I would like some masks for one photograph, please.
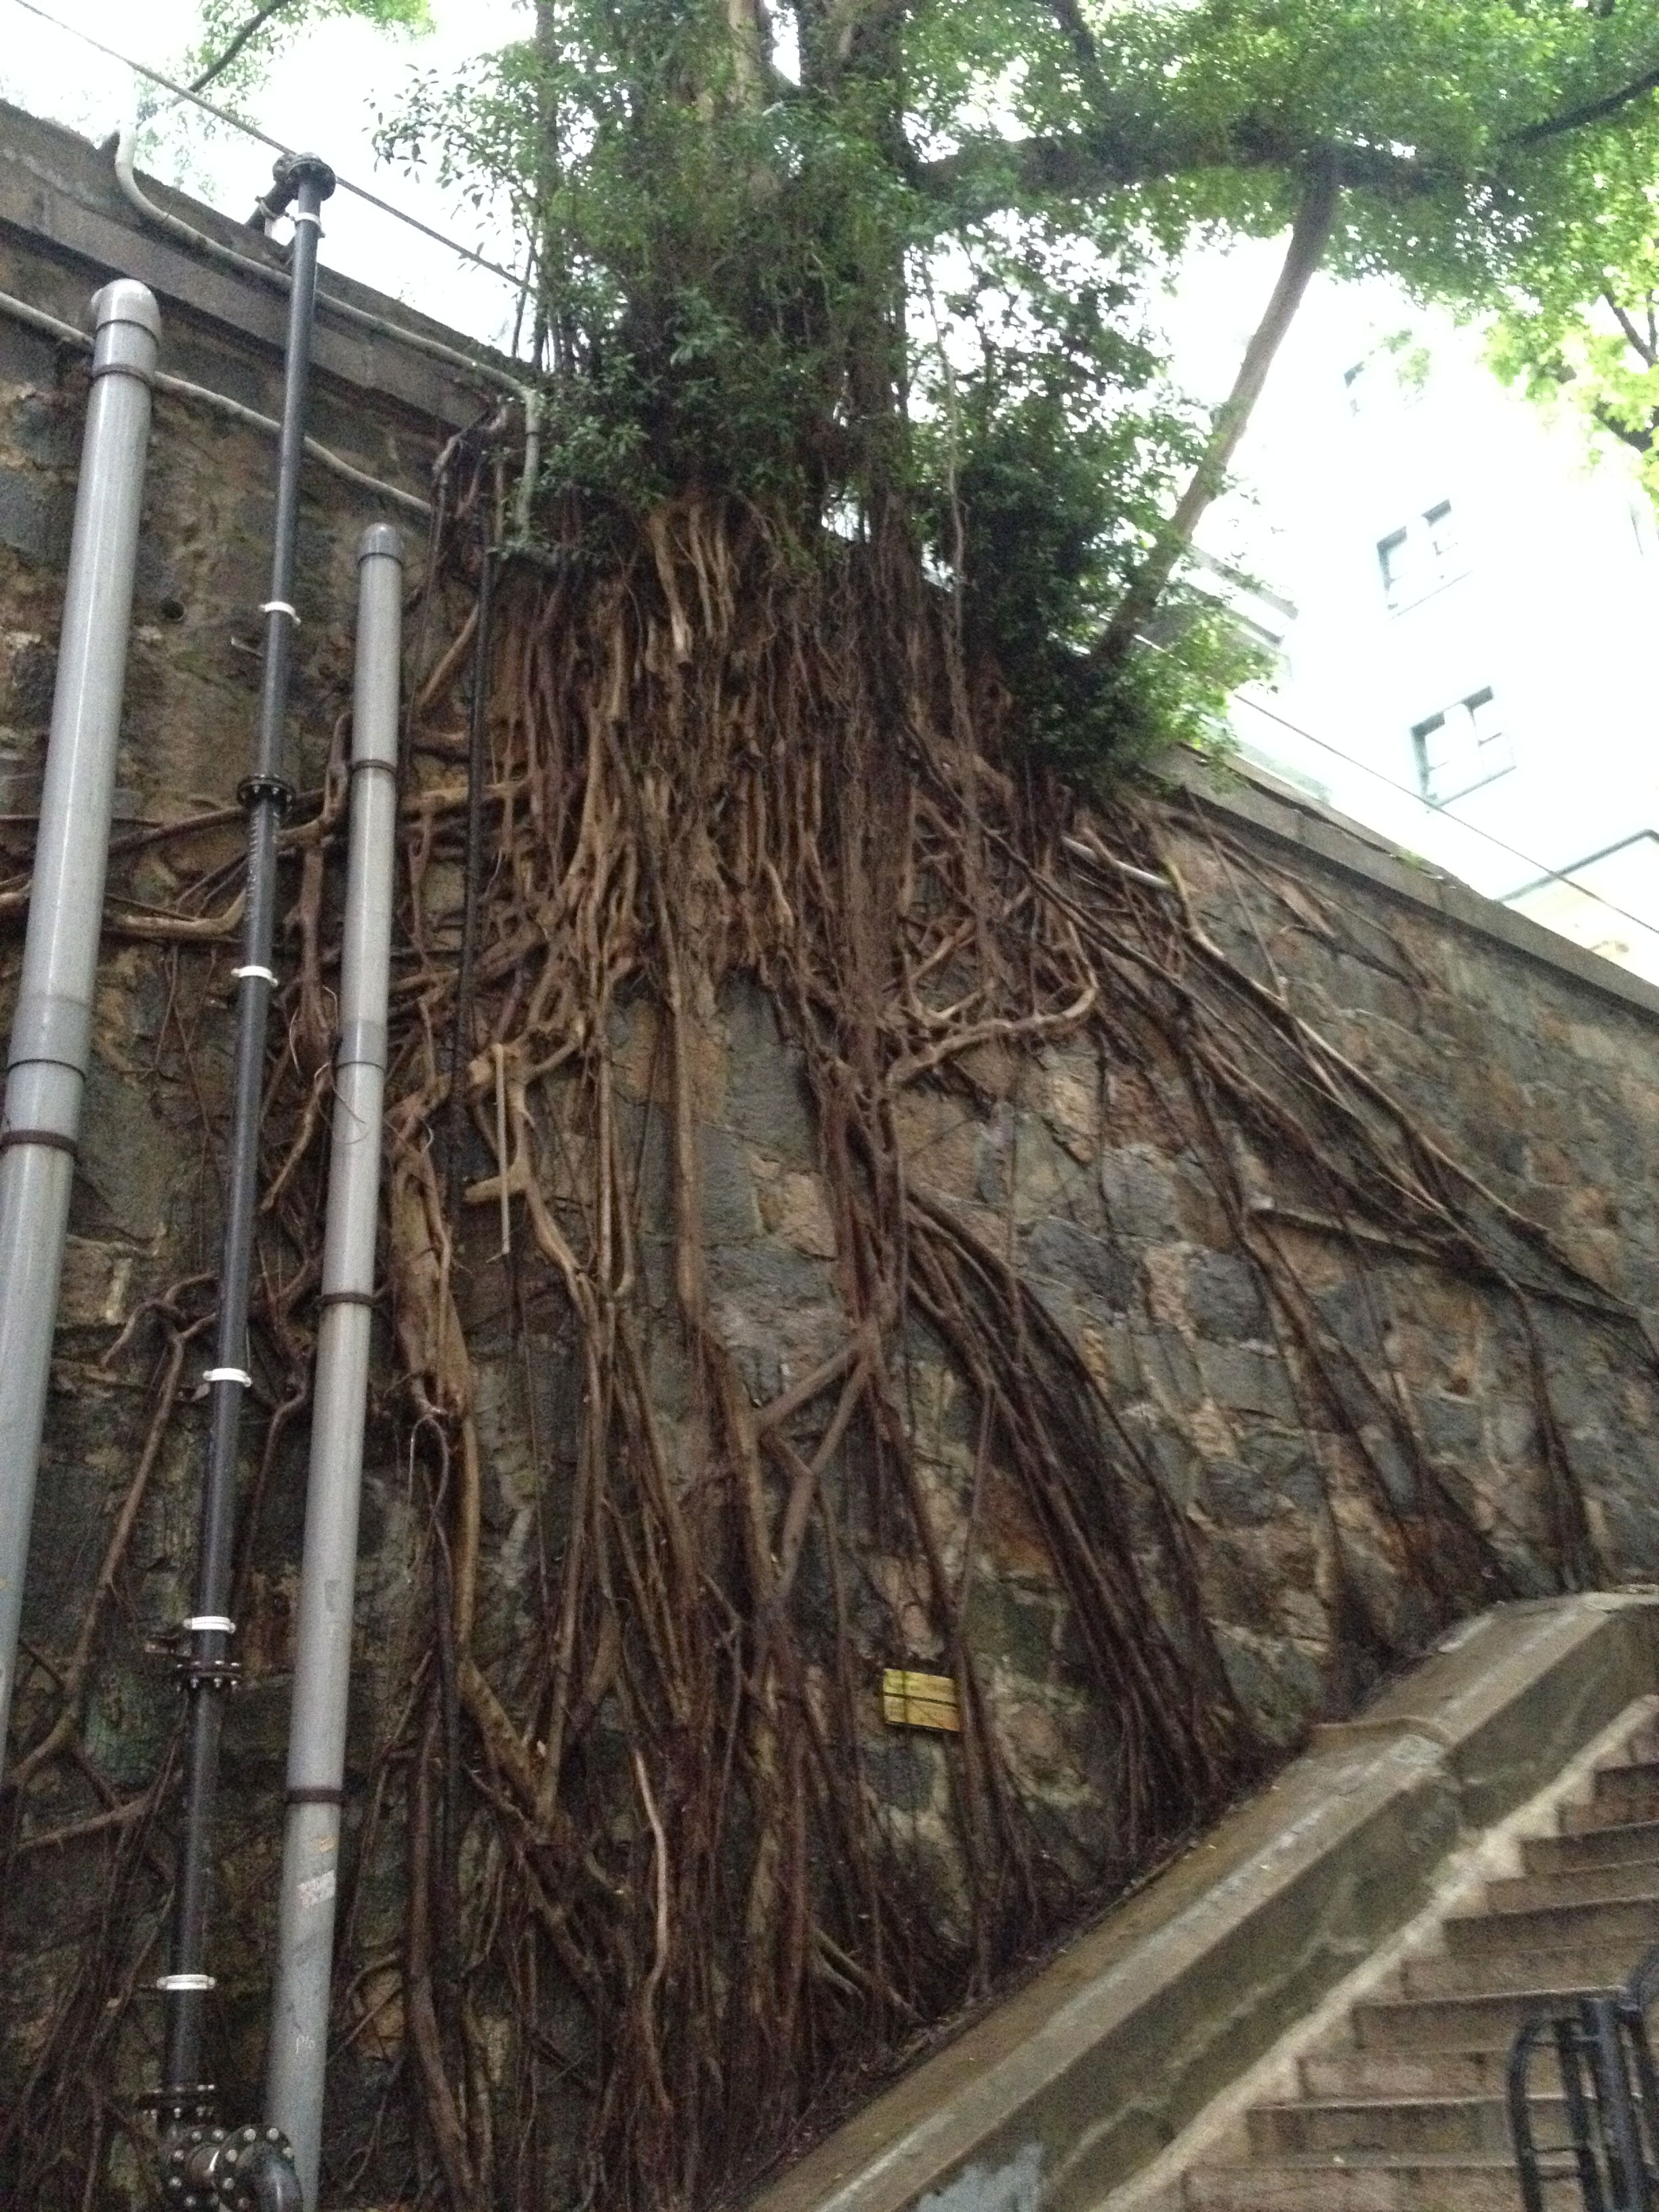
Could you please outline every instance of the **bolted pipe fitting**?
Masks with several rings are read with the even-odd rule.
[[[237,2130],[198,2125],[174,2137],[165,2148],[163,2180],[164,2199],[171,2212],[299,2212],[301,2198],[292,2148],[279,2128],[247,2126]]]

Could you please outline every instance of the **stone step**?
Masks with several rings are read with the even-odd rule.
[[[1506,2055],[1521,2023],[1540,2014],[1571,2008],[1578,1991],[1536,1986],[1530,1989],[1458,1995],[1377,1996],[1358,2002],[1351,2016],[1354,2039],[1360,2050],[1419,2055],[1439,2051]],[[1609,1991],[1618,1985],[1609,1981],[1600,1985]]]
[[[1468,1959],[1626,1947],[1632,1954],[1632,1963],[1659,1938],[1659,1893],[1635,1898],[1565,1902],[1516,1910],[1448,1915],[1442,1926],[1448,1951],[1455,1957]]]
[[[1659,1863],[1659,1819],[1647,1821],[1620,1822],[1554,1837],[1528,1838],[1522,1842],[1522,1863],[1528,1875],[1551,1875],[1575,1869],[1617,1863]]]
[[[1506,2047],[1503,2050],[1466,2051],[1437,2051],[1424,2055],[1396,2051],[1344,2051],[1310,2054],[1299,2061],[1298,2077],[1302,2095],[1307,2099],[1339,2100],[1502,2096],[1506,2087]]]
[[[1604,1944],[1583,1944],[1565,1948],[1496,1950],[1489,1954],[1427,1953],[1402,1962],[1399,1984],[1404,1995],[1424,1998],[1450,1998],[1545,1989],[1572,1994],[1583,1990],[1620,1987],[1643,1956],[1645,1947],[1639,1942],[1620,1941]]]
[[[1507,2156],[1419,2156],[1403,2160],[1359,2153],[1349,2159],[1329,2156],[1275,2160],[1272,2164],[1198,2166],[1184,2178],[1188,2212],[1518,2212],[1519,2190],[1514,2164]],[[1570,2212],[1583,2206],[1577,2178],[1564,2160],[1551,2160],[1546,2170],[1545,2201],[1551,2212]]]
[[[1486,1911],[1498,1914],[1566,1905],[1650,1899],[1659,1903],[1659,1858],[1649,1863],[1615,1863],[1568,1869],[1559,1872],[1501,1878],[1486,1884]]]
[[[1614,1823],[1626,1824],[1659,1817],[1659,1760],[1643,1760],[1607,1765],[1595,1770],[1592,1797],[1588,1802],[1567,1804],[1560,1809],[1560,1825],[1564,1833],[1578,1833]]]
[[[1246,2119],[1252,2156],[1268,2160],[1282,2157],[1364,2152],[1408,2156],[1419,2154],[1504,2155],[1512,2150],[1507,2104],[1501,2094],[1477,2098],[1431,2097],[1415,2099],[1314,2100],[1262,2105],[1251,2109]],[[1540,2094],[1533,2098],[1530,2107],[1534,2142],[1540,2150],[1565,2149],[1571,2142],[1565,2100]]]

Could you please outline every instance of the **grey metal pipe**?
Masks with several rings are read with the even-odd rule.
[[[143,284],[120,278],[95,295],[94,356],[21,985],[10,1037],[0,1154],[0,1765],[3,1768],[50,1361],[89,1040],[144,471],[161,323],[155,297]]]
[[[361,539],[349,850],[340,988],[340,1018],[316,1376],[288,1761],[288,1805],[279,1901],[278,1954],[268,2068],[267,2116],[292,2142],[307,2212],[317,2204],[364,1427],[379,1195],[397,806],[402,562],[398,532],[377,524]]]

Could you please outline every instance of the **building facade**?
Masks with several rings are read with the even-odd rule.
[[[1617,453],[1589,458],[1576,419],[1553,420],[1498,384],[1481,358],[1480,336],[1419,314],[1407,332],[1326,292],[1247,459],[1273,524],[1237,507],[1224,526],[1255,572],[1295,602],[1273,679],[1245,688],[1234,705],[1235,732],[1248,757],[1279,769],[1398,845],[1622,964],[1659,975],[1659,788],[1655,769],[1656,708],[1649,643],[1659,604],[1659,547],[1649,501]]]

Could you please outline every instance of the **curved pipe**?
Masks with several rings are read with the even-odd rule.
[[[91,1031],[93,1003],[155,368],[161,327],[155,300],[144,286],[122,278],[96,295],[94,357],[19,998],[10,1036],[0,1156],[0,1763],[3,1766],[59,1281]]]
[[[289,2156],[269,2147],[262,2147],[242,2161],[239,2177],[245,2180],[256,2212],[304,2212],[304,2201],[300,2179]]]
[[[514,397],[523,412],[526,441],[525,461],[514,510],[519,537],[527,537],[535,484],[539,473],[543,399],[540,388],[515,378],[492,364],[325,291],[318,292],[318,304],[350,325],[390,338]],[[120,191],[137,213],[146,222],[172,235],[193,250],[286,294],[293,282],[289,270],[231,248],[154,202],[137,184],[134,163],[137,130],[131,123],[124,125],[115,143],[114,167]],[[278,163],[279,179],[288,165]]]

